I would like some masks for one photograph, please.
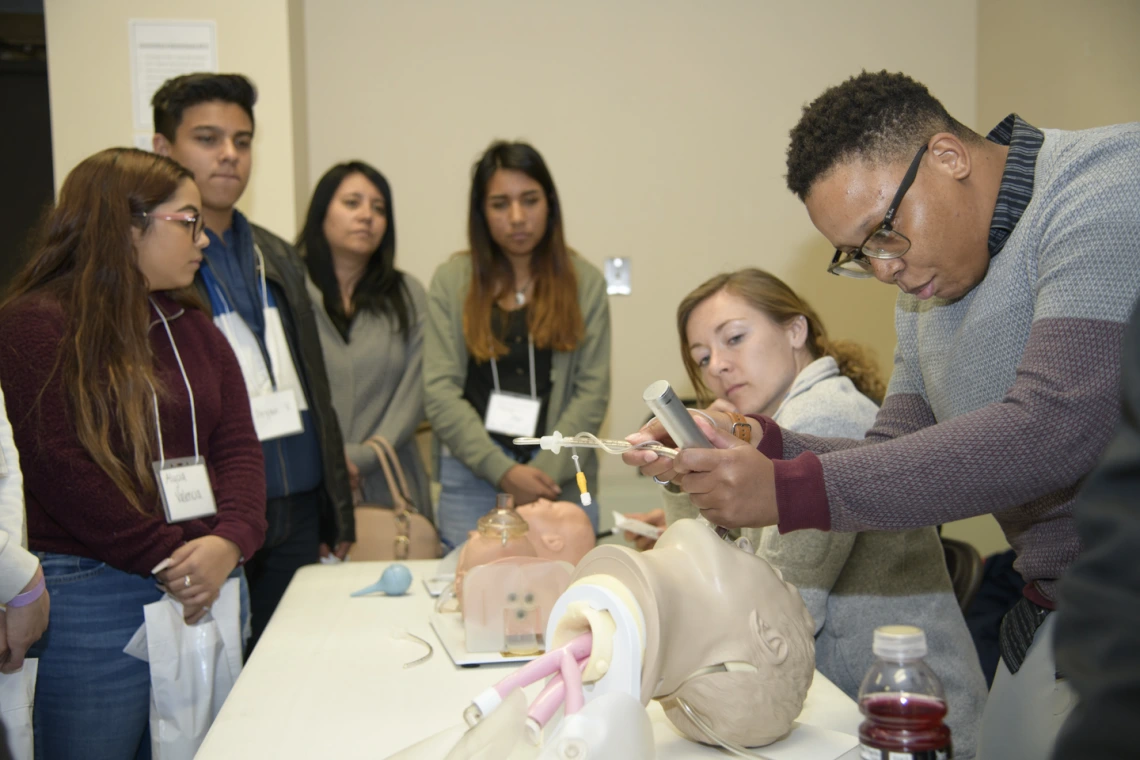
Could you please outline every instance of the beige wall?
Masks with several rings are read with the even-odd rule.
[[[103,148],[133,144],[133,121],[128,30],[128,19],[207,19],[216,20],[219,70],[248,74],[259,87],[254,174],[239,207],[259,223],[289,238],[296,230],[296,196],[306,191],[298,190],[294,167],[293,91],[290,48],[289,4],[300,10],[299,0],[201,0],[193,4],[146,0],[44,0],[56,188],[78,162]]]
[[[1080,129],[1121,122],[1140,121],[1140,3],[1135,0],[1087,0],[1077,3],[1070,0],[978,0],[978,127],[989,128],[1013,110],[1034,124],[1061,129]]]
[[[612,255],[632,258],[634,295],[612,298],[614,357],[609,433],[620,436],[638,427],[648,412],[639,398],[647,384],[662,377],[687,390],[673,324],[675,305],[696,283],[718,272],[753,264],[773,270],[810,298],[836,334],[869,342],[888,368],[893,347],[893,289],[873,282],[841,281],[824,273],[831,251],[782,182],[787,135],[805,102],[863,67],[904,69],[928,83],[966,123],[975,121],[976,4],[968,0],[935,6],[889,2],[823,2],[787,3],[726,0],[713,4],[650,0],[533,3],[522,0],[488,0],[483,3],[306,1],[310,184],[336,161],[358,157],[375,164],[392,181],[399,234],[398,263],[427,284],[434,269],[464,242],[470,165],[493,138],[522,138],[533,142],[548,160],[563,202],[569,243],[597,265]],[[890,18],[890,44],[860,44],[882,41],[884,18]]]

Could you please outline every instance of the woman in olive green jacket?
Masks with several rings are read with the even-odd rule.
[[[527,143],[493,143],[474,168],[469,213],[469,250],[455,254],[437,270],[430,285],[424,352],[425,409],[433,429],[438,476],[442,489],[436,515],[442,539],[450,547],[461,544],[480,516],[494,507],[496,492],[510,493],[518,505],[544,498],[578,501],[574,464],[568,452],[558,455],[512,444],[513,437],[551,434],[556,429],[566,435],[598,431],[607,407],[610,389],[610,322],[604,279],[598,269],[564,245],[559,201],[549,173],[540,155]],[[591,450],[579,450],[580,463],[596,495],[596,458]],[[597,503],[587,510],[597,528]]]

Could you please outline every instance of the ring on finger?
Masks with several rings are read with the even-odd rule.
[[[186,575],[184,579],[184,586],[188,588],[189,587],[191,586],[191,579],[189,575]]]

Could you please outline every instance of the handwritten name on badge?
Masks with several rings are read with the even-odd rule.
[[[303,432],[303,425],[293,390],[284,390],[263,395],[251,397],[251,408],[255,429],[259,440],[265,441]]]
[[[216,514],[216,505],[207,469],[204,463],[184,463],[188,460],[168,460],[164,465],[155,464],[162,499],[168,522],[174,523]]]

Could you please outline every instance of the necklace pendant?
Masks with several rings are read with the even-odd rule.
[[[519,290],[515,292],[515,298],[517,306],[524,306],[526,299],[525,290]]]

